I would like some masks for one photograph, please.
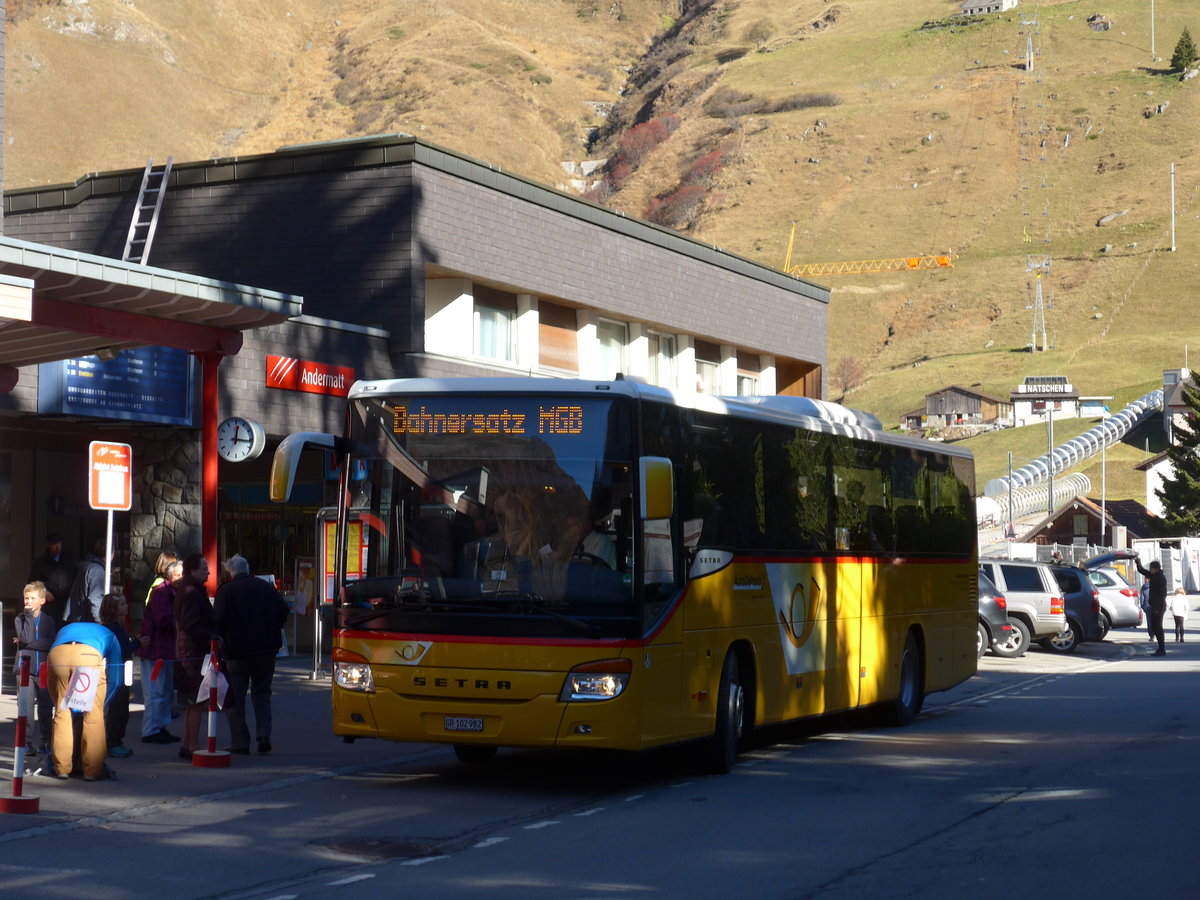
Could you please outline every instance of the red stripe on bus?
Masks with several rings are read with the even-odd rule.
[[[942,565],[975,565],[976,561],[970,558],[894,556],[880,555],[848,556],[820,556],[790,557],[776,556],[738,556],[728,565],[745,564],[845,564],[878,563],[893,565],[915,565],[919,564]]]
[[[574,647],[578,646],[619,647],[629,644],[630,640],[626,638],[598,639],[581,639],[557,637],[551,638],[457,635],[459,634],[432,634],[383,631],[366,631],[339,629],[334,632],[336,637],[347,639],[399,641],[427,641],[443,643],[497,644],[504,645],[516,644],[525,645]]]

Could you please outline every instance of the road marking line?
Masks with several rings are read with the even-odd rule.
[[[509,837],[491,837],[480,841],[472,846],[476,849],[484,848],[507,841]]]
[[[175,810],[283,789],[374,769],[414,762],[421,756],[407,755],[331,769],[254,785],[249,785],[197,796],[118,810],[99,816],[85,816],[75,820],[33,827],[0,835],[0,844],[27,838],[60,833],[96,826],[102,827],[131,820],[135,820]]]
[[[557,820],[547,820],[530,824],[523,826],[524,830],[536,830],[558,825],[561,823]]]
[[[405,861],[399,864],[405,866],[412,866],[423,865],[427,863],[441,860],[448,859],[449,855],[440,855],[436,856],[425,857]]]
[[[348,876],[337,880],[326,883],[326,886],[343,886],[376,877],[375,873],[365,873],[361,874]]]

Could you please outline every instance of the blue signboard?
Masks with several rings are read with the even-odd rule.
[[[194,357],[185,351],[161,347],[146,347],[121,351],[112,361],[90,356],[39,365],[38,413],[89,416],[193,427]]]

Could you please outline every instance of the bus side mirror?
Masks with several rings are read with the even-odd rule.
[[[673,471],[671,459],[659,457],[640,457],[639,461],[640,493],[640,517],[644,520],[658,520],[671,518],[673,511]]]
[[[296,476],[301,454],[306,447],[312,446],[324,449],[333,450],[335,446],[335,437],[329,433],[299,432],[288,436],[280,443],[273,456],[269,482],[269,499],[276,502],[285,502],[289,500]]]

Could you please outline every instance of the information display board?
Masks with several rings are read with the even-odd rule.
[[[144,347],[122,351],[109,361],[90,356],[41,364],[39,368],[38,413],[90,416],[192,427],[193,420],[194,357],[185,351],[163,347]]]

